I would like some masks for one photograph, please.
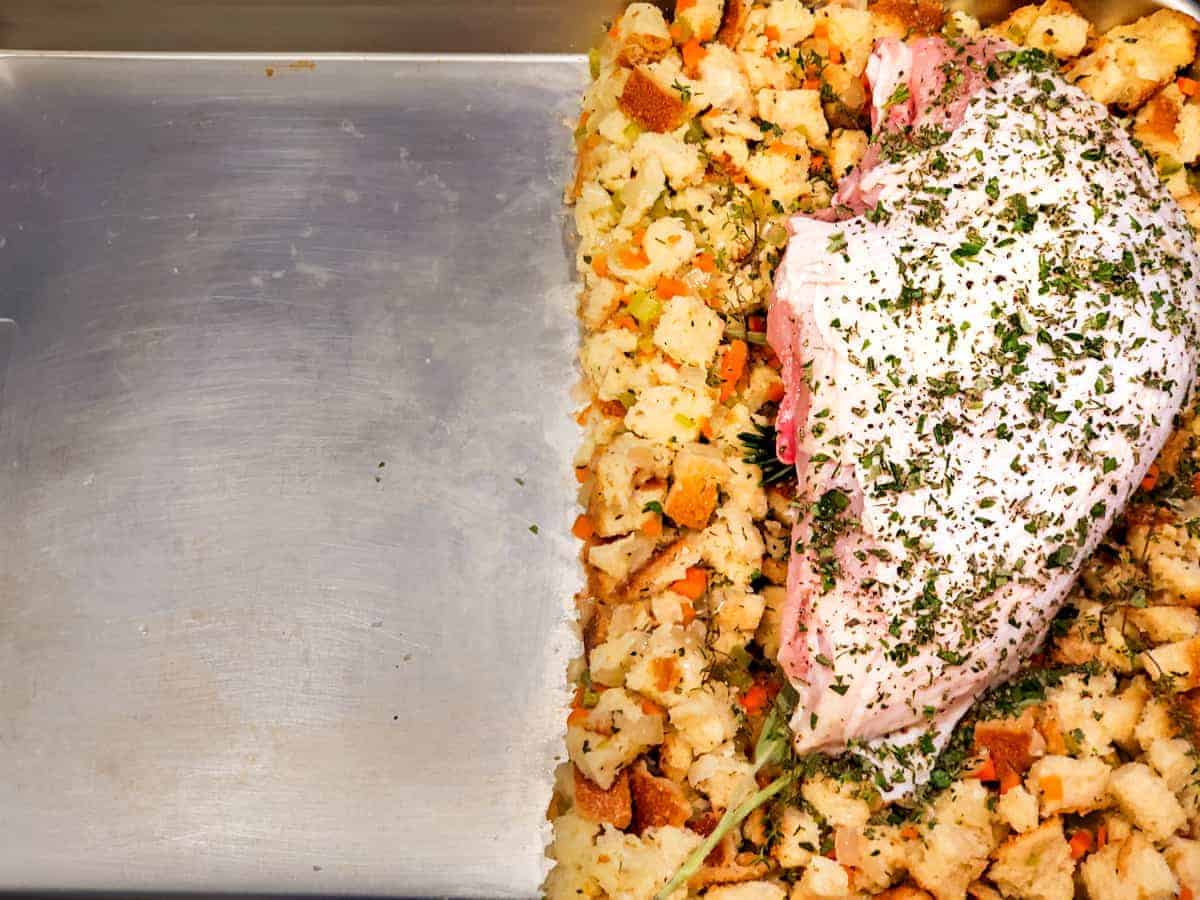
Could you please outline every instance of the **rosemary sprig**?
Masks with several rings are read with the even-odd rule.
[[[709,854],[729,832],[738,827],[752,813],[789,785],[796,778],[796,771],[790,768],[765,787],[752,794],[736,807],[727,810],[714,830],[689,856],[663,888],[655,895],[655,900],[665,900],[683,884],[698,872]],[[788,701],[782,692],[766,717],[754,754],[754,770],[755,774],[767,765],[784,762],[791,755],[791,735],[787,723],[789,713],[787,709]]]
[[[754,423],[755,432],[741,432],[739,437],[745,449],[743,461],[757,465],[762,469],[762,486],[766,487],[774,484],[783,483],[796,478],[795,468],[779,459],[776,452],[776,429],[773,424],[763,425]]]

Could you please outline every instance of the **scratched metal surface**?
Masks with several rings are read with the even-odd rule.
[[[569,238],[560,190],[570,162],[569,117],[587,73],[574,59],[334,62],[265,74],[263,61],[0,59],[0,316],[0,376],[0,890],[58,887],[532,896],[540,882],[551,769],[560,750],[564,667],[574,648],[566,611],[580,577],[569,532],[574,489],[569,462],[578,438],[569,414],[575,340]]]

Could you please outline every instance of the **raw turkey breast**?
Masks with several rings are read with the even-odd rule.
[[[1042,640],[1078,571],[1151,465],[1187,395],[1197,363],[1198,269],[1194,235],[1150,168],[1105,109],[1062,80],[1045,56],[985,42],[957,48],[937,38],[914,42],[882,41],[870,62],[876,136],[860,168],[845,180],[825,218],[795,217],[769,320],[769,340],[783,362],[787,390],[778,422],[780,458],[797,466],[801,509],[794,533],[780,662],[801,697],[792,724],[798,752],[856,749],[886,766],[898,792],[919,779],[954,724],[984,690],[1011,675]]]

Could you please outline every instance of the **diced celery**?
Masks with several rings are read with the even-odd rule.
[[[662,312],[662,303],[658,298],[648,291],[638,291],[632,297],[628,304],[628,311],[642,326],[646,325],[658,319]]]

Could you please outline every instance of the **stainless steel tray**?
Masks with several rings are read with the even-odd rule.
[[[560,200],[570,163],[570,118],[587,72],[578,58],[323,58],[291,67],[287,58],[82,59],[13,56],[0,60],[0,319],[0,350],[7,353],[0,424],[0,888],[175,889],[532,896],[542,877],[550,773],[560,749],[570,600],[581,579],[569,530],[575,487],[570,461],[578,439],[569,411],[576,337],[569,228]]]

